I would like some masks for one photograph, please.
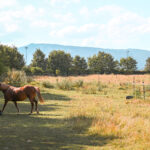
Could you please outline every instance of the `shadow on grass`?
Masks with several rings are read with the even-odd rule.
[[[5,109],[2,116],[7,114],[8,115],[10,116],[19,115],[17,116],[22,115],[27,115],[28,117],[28,113],[29,114],[31,110],[31,106],[30,102],[22,103],[23,102],[18,102],[18,105],[20,112],[18,113],[16,108],[14,104],[12,103],[14,102],[9,102],[5,108]],[[50,113],[56,111],[59,109],[60,109],[61,106],[58,104],[47,104],[43,105],[38,105],[38,109],[40,114],[38,115],[51,115],[49,114],[43,114],[47,112]],[[36,115],[35,107],[34,105],[34,109],[33,116],[34,114]],[[0,110],[2,109],[2,105],[4,104],[1,104],[0,107],[1,107]]]
[[[48,149],[52,150],[63,149],[83,149],[87,146],[93,147],[94,146],[103,146],[108,143],[112,140],[116,139],[118,137],[110,136],[92,136],[84,134],[79,133],[74,130],[71,130],[66,124],[67,122],[63,119],[45,118],[41,118],[40,115],[37,117],[25,115],[8,114],[4,116],[1,116],[0,120],[4,122],[0,125],[0,134],[1,132],[0,141],[1,139],[0,147],[5,148],[3,147],[8,147],[8,149],[18,149],[22,146],[22,150],[29,149]]]
[[[56,94],[46,93],[42,93],[42,97],[46,100],[56,100],[63,101],[67,101],[72,100],[70,98],[64,95]]]
[[[21,114],[17,114],[15,108],[14,104],[9,104],[6,108],[6,110],[2,116],[0,116],[0,149],[8,149],[25,150],[55,150],[59,149],[64,150],[72,150],[85,149],[85,147],[90,147],[92,150],[92,147],[97,146],[101,147],[107,144],[111,141],[117,138],[119,138],[111,135],[106,136],[96,135],[86,135],[86,131],[90,126],[92,122],[92,118],[83,118],[81,117],[77,118],[73,118],[63,119],[60,117],[56,117],[60,115],[54,112],[60,109],[60,105],[54,104],[40,105],[40,110],[45,113],[38,115],[27,115],[29,112],[31,107],[29,103],[18,103],[21,110]],[[62,100],[66,100],[66,97],[61,96],[50,94],[45,93],[45,98],[47,95],[47,99],[55,99],[57,100],[62,97]],[[79,128],[80,130],[76,129],[71,123],[77,123],[73,120],[83,120],[83,127]]]

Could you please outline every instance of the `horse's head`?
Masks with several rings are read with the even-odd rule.
[[[0,89],[1,91],[1,87],[2,83],[0,83]]]
[[[1,91],[6,90],[9,88],[9,85],[1,83],[0,84],[0,89]]]

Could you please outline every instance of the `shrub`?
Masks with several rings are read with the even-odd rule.
[[[34,81],[33,77],[29,76],[27,76],[27,83],[30,83]]]
[[[96,87],[97,85],[97,91],[102,91],[103,86],[102,85],[100,82],[97,82]]]
[[[82,88],[82,93],[87,94],[96,94],[97,92],[97,87],[92,85],[88,86],[84,86],[83,90]]]
[[[87,94],[95,94],[102,91],[104,88],[107,88],[107,85],[105,85],[100,82],[89,82],[91,83],[87,83],[83,86],[82,91],[82,93]]]
[[[43,81],[42,84],[43,87],[48,88],[54,88],[54,86],[48,81]]]
[[[57,81],[56,83],[56,87],[59,89],[66,90],[72,90],[73,89],[73,85],[72,81],[64,79],[65,80],[63,80],[60,82]]]
[[[83,87],[84,82],[82,81],[84,80],[79,80],[74,82],[74,87],[78,88]]]
[[[5,77],[3,79],[4,82],[11,85],[17,86],[21,86],[27,83],[27,77],[25,72],[23,71],[12,70],[12,71],[7,72]]]

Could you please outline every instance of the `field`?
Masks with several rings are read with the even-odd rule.
[[[95,150],[146,150],[150,149],[150,88],[150,75],[132,75],[128,76],[122,75],[89,75],[91,76],[69,77],[34,77],[35,82],[30,83],[40,87],[42,95],[45,100],[44,104],[39,104],[40,113],[38,116],[35,112],[33,115],[28,115],[30,108],[30,103],[27,101],[18,103],[21,111],[18,115],[14,105],[10,102],[7,106],[2,116],[0,116],[0,149],[5,150],[9,149],[14,150],[55,150],[59,149],[66,150],[78,150],[80,149]],[[146,100],[143,99],[143,87],[142,82],[144,81],[146,93]],[[136,97],[128,101],[124,100],[127,95],[133,95]],[[0,92],[0,102],[1,108],[3,103],[3,96]],[[132,86],[132,84],[135,79],[136,84]]]

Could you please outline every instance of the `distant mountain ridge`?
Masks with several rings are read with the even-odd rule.
[[[120,58],[130,56],[134,58],[138,62],[137,66],[139,70],[145,69],[144,68],[146,61],[147,58],[150,57],[150,51],[146,50],[136,49],[107,49],[101,48],[89,47],[71,46],[55,44],[43,44],[41,43],[37,44],[32,43],[32,44],[27,45],[18,48],[19,52],[23,54],[26,59],[26,54],[25,47],[28,47],[27,52],[27,64],[30,64],[34,53],[38,48],[42,50],[45,53],[46,57],[48,56],[51,51],[56,50],[63,50],[68,53],[70,53],[73,58],[75,55],[79,55],[79,56],[87,58],[92,56],[100,51],[111,54],[114,58],[116,60],[120,60]]]

